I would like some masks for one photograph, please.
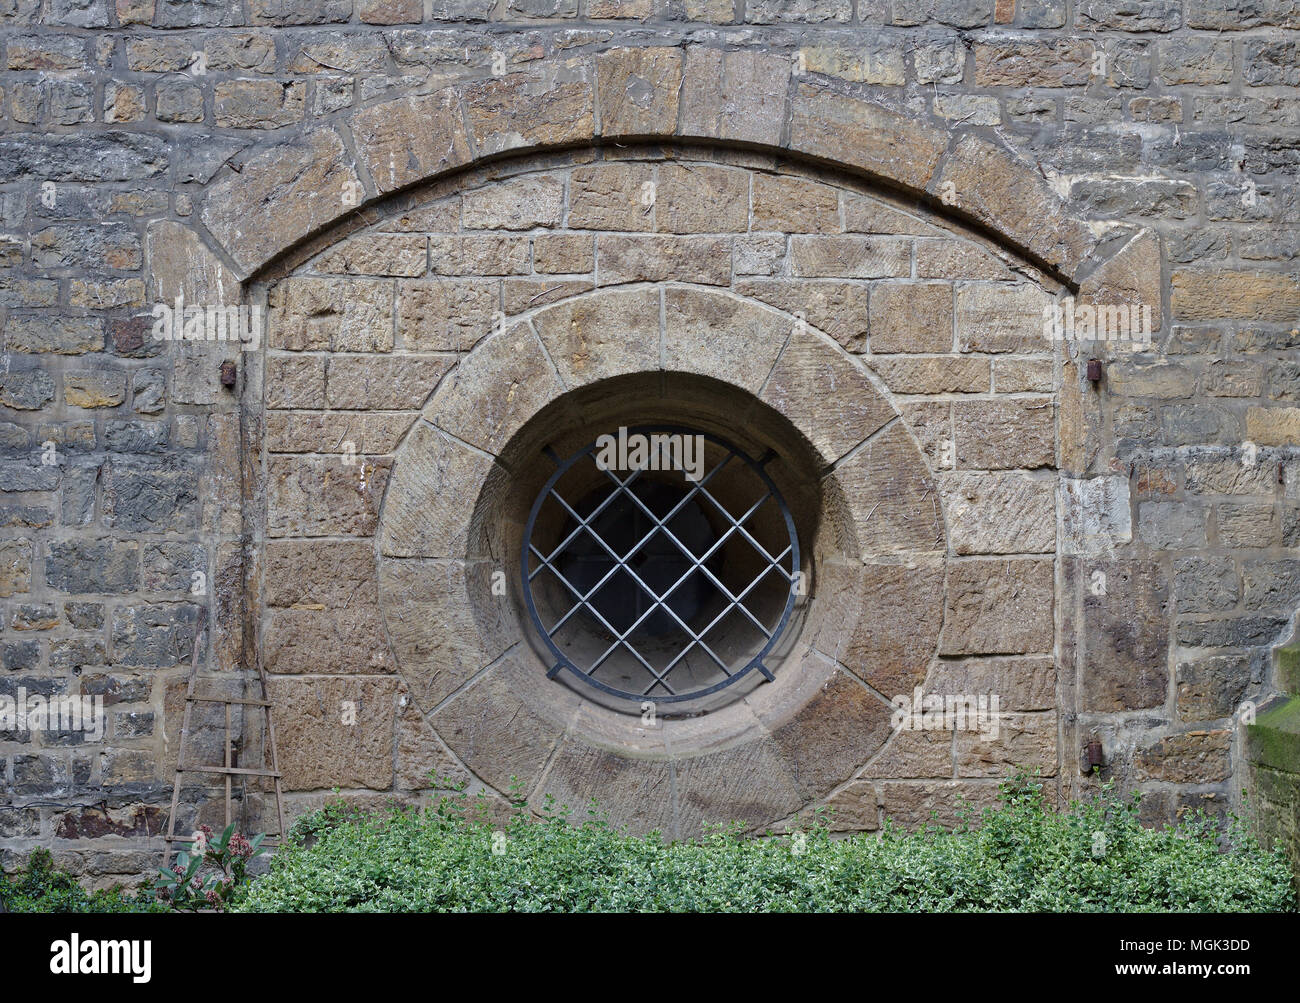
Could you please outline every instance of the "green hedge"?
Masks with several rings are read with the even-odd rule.
[[[807,911],[1211,911],[1291,911],[1297,906],[1284,856],[1261,850],[1234,817],[1225,835],[1199,813],[1176,827],[1148,830],[1138,823],[1136,799],[1123,803],[1107,789],[1097,802],[1058,813],[1044,808],[1039,785],[1020,777],[1003,785],[1003,805],[977,816],[967,809],[956,832],[930,827],[911,835],[889,825],[881,834],[833,839],[820,822],[801,834],[767,839],[744,838],[736,831],[715,831],[701,841],[666,844],[656,836],[632,837],[616,831],[591,813],[579,823],[562,810],[539,822],[519,815],[497,835],[461,794],[443,799],[434,808],[363,815],[337,804],[300,821],[266,876],[252,884],[235,906],[240,911],[693,911],[726,912]]]

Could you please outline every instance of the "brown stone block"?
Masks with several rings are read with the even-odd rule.
[[[728,140],[772,146],[780,145],[785,121],[786,94],[791,73],[791,62],[786,56],[750,51],[729,51],[696,47],[687,49],[681,99],[681,124],[678,131],[681,136]]]
[[[741,822],[751,829],[761,829],[771,822],[788,816],[804,802],[796,789],[780,747],[770,737],[763,737],[740,746],[675,762],[679,837],[685,839],[697,839],[705,835],[705,826]]]
[[[1300,408],[1290,407],[1249,407],[1246,414],[1247,434],[1249,439],[1259,445],[1300,446]]]
[[[693,289],[670,287],[665,292],[664,367],[670,371],[694,373],[736,385],[756,395],[762,387],[791,331],[789,323],[776,312],[730,296],[712,294]]]
[[[427,237],[420,235],[371,234],[367,233],[346,240],[314,261],[313,270],[320,273],[375,276],[422,276],[428,271]]]
[[[663,164],[659,166],[655,202],[656,229],[662,232],[677,233],[705,233],[746,232],[749,228],[749,174],[745,171],[719,167]]]
[[[1133,561],[1081,563],[1089,585],[1083,597],[1080,710],[1086,712],[1112,712],[1164,706],[1168,695],[1168,648],[1171,609],[1169,584],[1165,572],[1158,564]]]
[[[352,600],[374,605],[378,598],[373,544],[367,541],[334,541],[292,540],[269,542],[266,549],[263,594],[264,605],[273,608],[307,607],[318,604],[326,608],[342,607]]]
[[[974,730],[956,730],[956,759],[958,776],[1004,778],[1022,769],[1041,771],[1043,777],[1055,777],[1059,771],[1057,749],[1058,741],[1056,712],[1020,713],[1001,711],[996,718],[996,725],[989,723]]]
[[[676,126],[683,68],[683,57],[681,48],[655,47],[614,48],[600,54],[596,61],[598,102],[602,137],[671,136]]]
[[[943,730],[894,730],[885,746],[861,773],[862,777],[889,779],[947,779],[953,776],[953,729]],[[898,694],[911,700],[910,694]]]
[[[968,469],[1029,469],[1054,466],[1056,434],[1052,401],[1045,398],[955,401],[953,405],[954,451],[957,466]]]
[[[333,129],[318,129],[293,142],[277,145],[251,158],[241,172],[211,185],[199,216],[229,255],[248,273],[280,251],[339,217],[363,191],[343,142]]]
[[[937,646],[941,624],[938,611],[943,600],[944,566],[937,560],[919,565],[871,564],[863,566],[852,608],[841,623],[849,626],[858,617],[852,634],[842,638],[840,625],[828,620],[816,641],[818,647],[872,686],[885,700],[909,693],[923,682]]]
[[[564,728],[537,715],[519,696],[509,674],[525,671],[516,664],[508,673],[504,665],[497,665],[440,707],[428,720],[436,731],[474,774],[501,792],[508,792],[515,781],[520,782],[525,793],[532,790],[557,743],[562,739]]]
[[[392,786],[394,722],[399,681],[391,678],[323,678],[307,679],[277,676],[268,681],[269,700],[274,704],[279,757],[284,787],[288,790],[311,790],[337,787],[385,790]]]
[[[566,387],[571,389],[618,375],[658,369],[660,356],[660,292],[654,289],[606,292],[596,296],[585,297],[539,312],[533,323],[549,356],[553,361]]]
[[[1053,303],[1039,287],[1028,285],[960,284],[957,289],[956,310],[957,341],[960,351],[999,353],[1010,352],[1021,354],[1048,353],[1050,345],[1044,324],[1044,309]]]
[[[451,371],[438,387],[424,412],[426,419],[461,439],[490,453],[497,454],[525,422],[564,391],[530,324],[516,324],[507,330],[489,337]]]
[[[918,239],[915,243],[916,274],[919,279],[977,280],[1012,281],[1019,277],[1006,262],[983,247],[968,240],[935,237]]]
[[[391,466],[391,459],[370,459],[348,466],[335,459],[271,456],[268,463],[268,536],[370,536],[376,531],[379,509]]]
[[[546,65],[541,73],[517,73],[474,83],[464,87],[464,98],[477,154],[481,157],[520,147],[544,147],[591,139],[594,133],[594,89],[589,78],[590,68],[579,60],[557,60]]]
[[[1300,313],[1300,279],[1286,272],[1238,271],[1200,269],[1180,269],[1173,271],[1171,279],[1171,311],[1179,320],[1188,321],[1223,319],[1238,319],[1270,323],[1293,324]]]
[[[475,501],[490,475],[502,478],[506,475],[488,455],[456,441],[423,420],[413,427],[398,457],[386,504],[380,551],[385,556],[463,559],[489,552],[482,528],[472,521]]]
[[[903,115],[860,98],[834,93],[813,83],[803,82],[797,86],[792,104],[789,148],[869,172],[917,189],[924,189],[930,181],[946,145],[943,134],[918,123],[913,117]]]
[[[899,394],[927,394],[988,393],[990,388],[990,362],[983,358],[952,355],[933,357],[895,356],[880,356],[872,355],[868,363],[890,390]]]
[[[824,821],[831,832],[864,832],[879,830],[879,792],[875,785],[863,780],[854,780],[825,801],[825,805],[830,811]],[[805,818],[810,825],[813,813],[805,812]],[[783,831],[779,827],[774,831]]]
[[[380,193],[389,192],[467,163],[470,159],[470,149],[462,119],[460,97],[454,89],[448,88],[434,93],[408,97],[363,109],[353,114],[350,124],[360,157]]]
[[[1012,712],[1053,710],[1057,705],[1057,673],[1055,661],[1050,657],[1013,657],[973,658],[956,660],[946,659],[938,663],[936,670],[926,682],[926,694],[998,694],[1001,711]]]
[[[1135,752],[1133,779],[1137,781],[1152,780],[1189,784],[1211,784],[1226,781],[1232,774],[1231,750],[1233,731],[1228,729],[1191,731],[1166,737]]]
[[[332,606],[323,610],[292,608],[272,611],[268,617],[263,644],[267,671],[282,674],[310,674],[325,671],[342,675],[391,673],[396,670],[384,633],[383,619],[377,606],[357,602],[344,606]]]
[[[859,278],[864,279],[911,276],[911,240],[886,237],[854,235],[797,235],[791,238],[790,262],[793,275],[803,277]]]
[[[728,239],[708,236],[606,235],[597,238],[597,282],[603,286],[635,282],[681,281],[710,285],[727,285],[731,279],[731,247]]]
[[[222,305],[238,303],[241,288],[237,277],[202,241],[190,228],[171,220],[154,220],[149,223],[146,233],[145,252],[150,279],[150,292],[156,299],[171,305],[180,297],[188,305]]]
[[[524,278],[510,278],[503,282],[502,296],[504,312],[510,317],[530,310],[575,297],[595,289],[594,282],[590,279]]]
[[[465,229],[515,230],[530,230],[537,227],[558,227],[562,221],[564,201],[564,181],[562,175],[531,175],[492,182],[484,187],[465,192],[462,197],[462,218]],[[455,221],[438,229],[455,230]]]
[[[1024,359],[1000,357],[992,360],[993,378],[993,389],[995,393],[1022,393],[1027,392],[1050,393],[1055,390],[1055,380],[1052,359]]]
[[[271,355],[266,359],[265,380],[265,400],[267,409],[323,408],[325,404],[325,357],[316,355]]]
[[[733,287],[738,294],[760,300],[795,317],[802,315],[807,323],[831,336],[848,351],[858,352],[866,349],[868,330],[868,303],[869,287],[864,283],[845,281],[819,281],[779,279],[775,280],[737,280]]]
[[[987,554],[1028,554],[1053,552],[1056,541],[1056,481],[1051,479],[1020,474],[952,472],[939,475],[939,483],[953,553],[960,555]]]
[[[468,783],[472,778],[462,765],[444,746],[420,710],[406,692],[399,694],[396,724],[395,762],[394,787],[412,791],[433,788],[436,780],[441,789],[448,783]]]
[[[753,216],[752,229],[791,233],[836,233],[840,228],[839,211],[840,193],[836,188],[798,176],[755,174],[753,178],[752,212]]]
[[[520,628],[509,596],[493,594],[494,575],[501,570],[496,563],[383,558],[379,567],[382,607],[388,635],[402,673],[422,709],[428,713],[518,640]]]
[[[651,164],[614,162],[574,168],[570,175],[570,201],[567,226],[573,229],[645,231],[652,229],[657,197],[647,202],[646,194],[653,190],[654,169]]]
[[[890,708],[846,672],[836,672],[821,684],[794,716],[783,723],[765,721],[785,761],[788,774],[804,801],[824,795],[857,772],[883,745],[889,734]]]
[[[1067,214],[1060,199],[1035,168],[1001,147],[968,134],[958,142],[929,188],[935,194],[948,193],[947,198],[960,211],[971,215],[1018,242],[1032,254],[1069,274],[1092,252],[1095,241],[1085,223]]]
[[[977,654],[1019,654],[1051,651],[1054,644],[1054,573],[1052,560],[1028,560],[1006,561],[979,559],[949,563],[943,633],[940,649],[942,655]]]
[[[764,387],[761,399],[784,415],[809,438],[825,464],[833,464],[855,445],[879,429],[894,416],[895,412],[874,387],[865,373],[829,338],[807,331],[795,330]]]
[[[531,245],[526,236],[495,234],[472,234],[468,235],[435,235],[429,238],[430,272],[435,275],[460,275],[479,276],[522,275],[531,271]]]
[[[394,409],[418,409],[426,402],[454,363],[453,356],[411,356],[389,357],[334,355],[328,359],[326,375],[326,407],[343,410]]]
[[[945,353],[953,350],[953,287],[948,284],[905,284],[879,283],[873,288],[870,312],[871,353],[876,354],[899,352],[922,353]]]
[[[997,39],[975,44],[975,85],[981,87],[1074,87],[1088,84],[1091,76],[1094,45],[1091,41]]]
[[[843,191],[842,196],[844,223],[844,232],[885,234],[940,235],[945,231],[889,205],[874,197]]]
[[[1154,231],[1144,230],[1130,241],[1117,253],[1099,266],[1080,286],[1078,299],[1079,305],[1150,308],[1151,335],[1163,326],[1162,303],[1162,268],[1160,239]]]
[[[401,438],[419,415],[414,412],[400,414],[268,412],[266,416],[266,447],[269,452],[345,453],[347,442],[353,445],[358,456],[391,453],[395,451]]]
[[[675,833],[672,774],[672,765],[667,759],[655,760],[628,757],[613,751],[591,747],[570,736],[565,738],[540,783],[529,798],[529,803],[535,812],[545,807],[547,795],[553,796],[556,809],[566,806],[573,810],[575,820],[583,819],[593,798],[600,816],[606,813],[614,824],[637,835],[657,831],[672,837]]]
[[[537,272],[551,274],[584,274],[593,270],[595,249],[594,237],[590,235],[565,233],[561,234],[540,234],[533,237],[533,251],[534,267]]]
[[[397,327],[403,347],[410,351],[466,351],[493,328],[495,314],[500,308],[498,282],[474,279],[438,279],[430,281],[399,281],[397,296]]]
[[[974,811],[977,822],[980,811],[999,804],[998,787],[993,783],[972,781],[950,780],[923,782],[883,782],[879,784],[882,801],[882,811],[885,818],[909,830],[917,829],[932,823],[951,830],[959,825],[958,811],[963,808]]]
[[[293,351],[328,350],[362,352],[388,352],[393,348],[394,290],[392,280],[308,278],[294,277],[281,282],[270,294],[269,348]]]
[[[856,531],[858,552],[864,559],[887,553],[941,551],[944,546],[944,532],[941,509],[936,487],[915,442],[899,422],[878,434],[841,462],[830,476],[840,487],[849,507],[850,519]]]

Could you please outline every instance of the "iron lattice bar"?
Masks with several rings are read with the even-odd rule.
[[[661,517],[634,490],[643,471],[653,468],[654,456],[647,454],[648,465],[630,467],[623,478],[596,459],[597,439],[564,461],[547,447],[546,453],[558,466],[533,503],[524,533],[521,573],[524,597],[531,621],[556,661],[548,677],[566,669],[590,685],[615,696],[638,700],[661,688],[667,695],[655,697],[668,703],[703,696],[736,682],[755,669],[768,679],[774,678],[763,662],[783,634],[792,613],[799,570],[799,546],[791,512],[765,468],[777,455],[770,450],[757,462],[736,447],[710,434],[673,426],[649,426],[623,430],[629,434],[698,436],[723,450],[722,459],[691,485]],[[725,520],[728,526],[699,555],[668,525],[701,495]],[[681,555],[683,571],[661,592],[639,572],[632,561],[653,540],[661,535]],[[611,638],[597,657],[580,663],[560,646],[557,635],[580,611],[588,614]],[[572,504],[556,489],[562,477],[586,459],[612,482],[612,489],[584,516],[585,500]],[[705,638],[735,611],[758,631],[763,641],[760,651],[729,661]],[[707,488],[738,458],[742,465],[733,476],[750,471],[765,488],[759,498],[737,516]],[[736,593],[708,565],[735,538],[750,545],[763,567]],[[637,635],[657,613],[665,615],[682,634],[685,645],[661,669],[638,648]],[[698,631],[689,622],[704,606],[684,617],[668,602],[697,573],[722,601],[722,608]],[[620,499],[626,499],[650,525],[627,549],[613,547],[602,532],[598,521]],[[608,566],[590,587],[576,585],[561,567],[565,552],[586,534],[599,550],[591,553]],[[650,682],[638,692],[617,688],[595,675],[621,648],[648,674]],[[669,678],[694,649],[703,652],[723,676],[720,682],[680,691]],[[777,505],[789,542],[774,555],[744,525],[770,501]],[[777,623],[766,624],[746,602],[773,571],[777,571],[787,591]],[[543,622],[534,592],[534,580],[548,570],[571,599],[550,628]],[[601,590],[616,587],[620,571],[631,580],[633,611],[626,626],[620,628],[599,607]],[[571,523],[557,545],[547,549],[534,539],[539,513],[550,498]],[[696,501],[699,518],[710,523]]]

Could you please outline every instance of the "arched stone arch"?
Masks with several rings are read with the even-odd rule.
[[[362,107],[289,143],[274,145],[250,155],[239,169],[213,182],[203,200],[198,219],[244,280],[258,272],[289,248],[350,218],[363,226],[370,207],[393,193],[508,154],[633,141],[711,142],[768,150],[830,164],[921,200],[938,211],[980,226],[1029,259],[1073,285],[1123,284],[1133,293],[1159,289],[1159,253],[1154,241],[1135,247],[1132,239],[1100,241],[1086,221],[1070,212],[1039,170],[1001,143],[969,133],[941,131],[910,116],[845,91],[824,78],[796,73],[792,61],[767,53],[687,46],[619,48]]]
[[[925,760],[925,737],[887,735],[888,706],[879,700],[931,682],[938,652],[965,659],[963,641],[940,634],[970,603],[979,604],[988,566],[951,593],[944,551],[950,538],[928,462],[871,365],[841,365],[843,348],[814,328],[795,338],[800,317],[733,293],[695,289],[669,276],[661,282],[586,293],[510,317],[502,330],[469,336],[454,367],[432,366],[420,376],[430,396],[396,460],[377,537],[379,592],[388,608],[405,612],[386,623],[397,665],[430,724],[480,777],[499,789],[512,774],[529,779],[532,793],[580,799],[601,791],[623,822],[693,834],[695,821],[732,816],[763,826],[817,801],[888,781],[895,763]],[[531,415],[572,391],[652,368],[689,369],[693,359],[713,368],[695,375],[736,384],[786,415],[830,466],[847,451],[877,474],[908,452],[903,468],[916,470],[910,507],[928,503],[936,514],[936,553],[906,545],[874,565],[875,552],[857,553],[868,573],[826,564],[824,582],[838,605],[822,618],[856,626],[865,603],[883,622],[912,622],[919,641],[894,645],[897,659],[920,666],[876,681],[857,677],[843,662],[892,641],[878,625],[837,629],[834,643],[809,634],[799,685],[755,718],[750,742],[722,717],[687,728],[672,749],[660,734],[633,741],[588,707],[521,708],[528,725],[516,735],[481,730],[491,707],[523,705],[515,690],[530,674],[508,654],[521,632],[506,616],[485,624],[473,596],[487,587],[491,550],[472,540],[463,499],[440,519],[428,506],[431,471],[455,470],[482,491],[500,472],[495,459]],[[1020,271],[1083,297],[1142,301],[1159,288],[1160,252],[1154,235],[1126,232],[1103,240],[1066,212],[1039,173],[989,142],[969,137],[942,143],[932,129],[830,87],[784,75],[772,56],[675,50],[615,50],[572,67],[572,75],[518,74],[377,105],[305,140],[264,151],[212,187],[200,216],[244,276],[275,280],[365,227],[420,205],[430,185],[454,188],[459,177],[487,183],[499,165],[547,156],[613,142],[684,140],[779,154],[784,163],[820,163],[911,197],[942,221],[944,213],[996,241],[1025,263]],[[775,354],[682,351],[673,366],[638,351],[635,337],[597,346],[595,368],[580,372],[564,355],[563,332],[594,303],[647,295],[681,298],[704,316],[732,311],[713,331],[742,327],[784,332]],[[792,345],[805,347],[808,365],[828,365],[861,384],[860,403],[876,394],[892,417],[873,433],[847,441],[818,416],[799,367],[790,372],[784,398],[777,374]],[[1087,386],[1077,360],[1065,355],[1056,387],[1061,471],[1089,475]],[[898,528],[877,520],[868,477],[841,490],[845,511],[837,524],[850,537]],[[1024,583],[1010,564],[992,571],[1009,585],[986,602],[1014,598]],[[1050,560],[1034,560],[1032,594],[1052,595]],[[466,391],[478,378],[510,382],[510,393],[494,396]],[[999,502],[987,493],[963,502],[962,519],[980,521],[981,506]],[[504,748],[507,760],[482,765],[465,748]],[[435,638],[403,626],[422,621],[444,622],[452,633]],[[784,81],[779,101],[752,78],[767,72]],[[646,798],[661,782],[676,791],[666,802]],[[862,149],[836,151],[857,126]],[[997,665],[971,668],[966,690]],[[768,798],[752,797],[761,778],[769,778]],[[474,408],[511,404],[485,417]],[[980,748],[967,749],[978,777]],[[874,755],[876,772],[855,772]]]

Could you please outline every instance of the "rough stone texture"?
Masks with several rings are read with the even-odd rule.
[[[288,790],[311,790],[330,787],[389,789],[393,775],[392,751],[398,682],[392,679],[297,679],[285,677],[270,680],[270,698],[275,704],[283,783]]]
[[[1082,624],[1085,666],[1081,679],[1080,709],[1092,712],[1130,710],[1163,706],[1167,698],[1170,621],[1170,588],[1165,571],[1160,564],[1124,561],[1082,565],[1089,583],[1083,602]]]
[[[1051,552],[1055,546],[1055,487],[1052,481],[1018,474],[954,473],[942,476],[939,483],[953,551],[959,555]]]
[[[1278,693],[1268,654],[1300,604],[1297,341],[1295,150],[1295,15],[1288,4],[947,2],[749,4],[685,3],[432,3],[383,0],[317,5],[167,3],[18,4],[5,42],[0,157],[0,574],[3,666],[43,686],[98,689],[116,702],[107,740],[84,750],[0,747],[0,772],[17,799],[121,800],[93,823],[85,809],[30,806],[3,836],[6,860],[46,841],[89,874],[149,871],[175,754],[183,676],[200,603],[216,625],[205,665],[229,672],[259,652],[277,673],[302,806],[338,783],[407,798],[432,767],[458,775],[442,731],[413,710],[451,680],[430,671],[429,693],[391,675],[420,650],[434,669],[461,649],[413,629],[437,598],[423,593],[404,634],[378,605],[376,551],[470,565],[484,589],[506,543],[476,522],[475,503],[509,482],[487,456],[546,397],[462,398],[457,442],[433,431],[418,413],[475,346],[531,324],[537,351],[497,361],[570,387],[616,373],[686,366],[761,395],[810,435],[825,475],[821,546],[874,561],[841,583],[818,551],[809,614],[817,646],[885,697],[915,686],[1001,689],[1018,702],[1004,743],[896,741],[833,794],[775,742],[707,750],[642,774],[543,727],[528,739],[556,756],[519,755],[536,788],[576,798],[603,783],[640,827],[665,822],[654,779],[676,785],[668,831],[687,836],[728,814],[761,828],[828,799],[860,828],[950,814],[957,792],[984,804],[1000,767],[1032,759],[1069,795],[1088,790],[1076,754],[1097,736],[1112,774],[1162,807],[1236,797],[1244,756],[1229,739],[1234,705]],[[1076,282],[1080,306],[1151,306],[1151,344],[1052,343],[1042,323],[1062,275]],[[267,303],[261,348],[151,338],[154,303]],[[449,612],[476,672],[524,634],[482,626],[479,604]],[[663,334],[643,310],[585,307],[592,289],[628,284],[627,296],[663,300]],[[325,735],[321,705],[364,694],[366,733]],[[906,639],[860,625],[836,639],[830,605],[909,625]],[[1276,776],[1261,773],[1262,802],[1295,812]],[[1049,760],[1045,734],[1059,729],[1062,761]],[[220,385],[220,362],[236,362],[236,386]],[[406,513],[380,527],[381,502]],[[1056,642],[1058,695],[1045,666]],[[688,302],[707,284],[723,298]]]
[[[975,654],[1016,654],[1048,651],[1053,647],[1053,570],[1051,561],[1041,560],[1000,561],[973,559],[950,564],[948,574],[945,618],[940,650],[943,655]]]

